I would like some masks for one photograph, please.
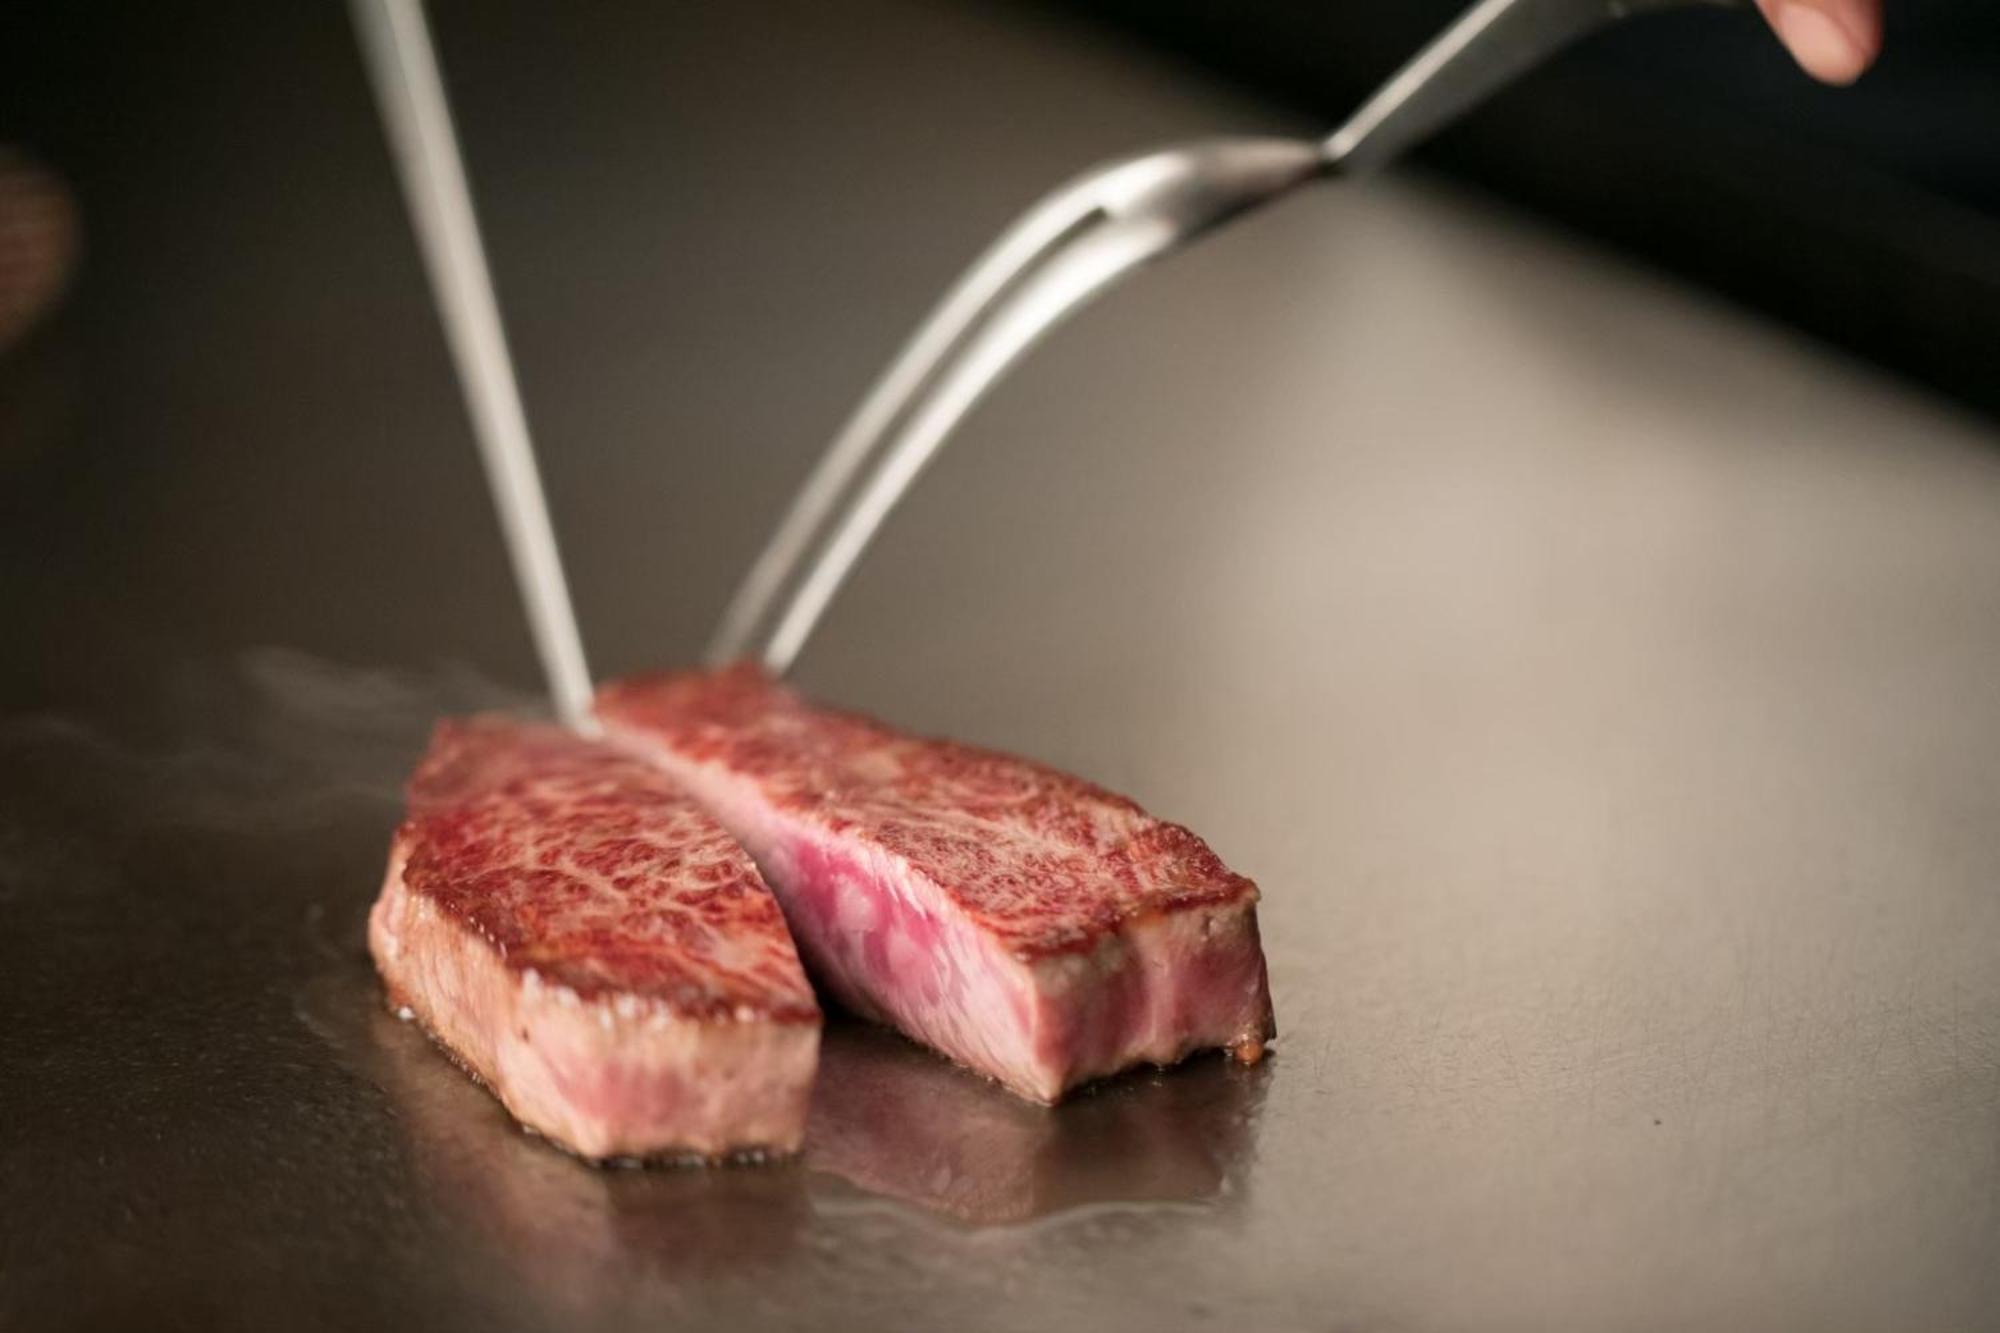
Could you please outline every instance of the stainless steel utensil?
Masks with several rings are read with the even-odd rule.
[[[1742,0],[1480,0],[1398,72],[1335,132],[1320,141],[1238,137],[1196,141],[1112,163],[1079,177],[1035,205],[976,262],[917,331],[823,456],[734,596],[706,654],[716,664],[753,656],[776,674],[786,673],[880,526],[955,427],[1007,370],[1060,321],[1120,278],[1314,179],[1356,174],[1387,162],[1514,77],[1597,27],[1642,12]],[[364,51],[471,415],[555,711],[569,726],[592,731],[589,673],[540,482],[445,95],[420,0],[351,0]]]
[[[593,685],[552,526],[443,83],[421,0],[351,0],[350,7],[476,439],[555,715],[568,727],[588,735],[598,730],[591,706]]]
[[[956,426],[994,384],[1051,328],[1120,278],[1315,179],[1353,175],[1386,163],[1513,78],[1600,26],[1640,13],[1737,0],[1480,0],[1384,84],[1346,123],[1325,139],[1226,138],[1195,141],[1105,165],[1063,186],[1030,209],[966,272],[891,364],[821,459],[739,587],[707,651],[714,665],[754,656],[775,674],[786,673],[882,523]]]

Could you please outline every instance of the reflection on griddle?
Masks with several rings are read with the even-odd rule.
[[[307,987],[299,1002],[300,1017],[338,1048],[353,1069],[387,1093],[405,1134],[412,1165],[426,1184],[431,1200],[453,1223],[474,1229],[495,1250],[495,1259],[557,1307],[583,1303],[598,1309],[644,1299],[684,1277],[757,1271],[788,1254],[810,1212],[801,1172],[794,1166],[600,1168],[580,1161],[523,1130],[490,1095],[459,1069],[415,1027],[389,1014],[366,956],[347,961]]]
[[[1219,1056],[1199,1057],[1172,1071],[1145,1071],[1089,1088],[1057,1108],[1035,1106],[883,1029],[835,1018],[825,1032],[806,1147],[806,1166],[841,1177],[858,1187],[974,1224],[1018,1223],[1079,1207],[1110,1203],[1201,1203],[1225,1194],[1251,1143],[1269,1066],[1245,1068]]]

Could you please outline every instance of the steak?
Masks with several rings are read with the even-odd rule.
[[[818,1048],[820,1014],[778,907],[747,855],[665,773],[612,747],[550,727],[482,717],[442,722],[408,786],[408,815],[394,837],[385,884],[369,918],[369,945],[393,1007],[416,1019],[522,1123],[588,1158],[796,1151],[802,1139]]]
[[[847,1007],[898,1029],[1035,1101],[1054,1102],[1078,1083],[1141,1063],[1170,1064],[1200,1049],[1227,1048],[1246,1063],[1260,1058],[1274,1028],[1256,917],[1257,890],[1185,828],[1154,819],[1127,799],[1031,761],[944,741],[910,737],[864,717],[818,708],[746,665],[711,673],[664,674],[614,683],[600,691],[596,708],[612,737],[671,772],[741,842],[765,872],[815,979]]]

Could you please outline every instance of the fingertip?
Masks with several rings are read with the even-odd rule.
[[[1789,0],[1768,11],[1772,27],[1804,71],[1825,83],[1843,86],[1854,83],[1872,64],[1880,47],[1879,24],[1872,17],[1876,11],[1867,6],[1858,7],[1855,13],[1837,15],[1824,8],[1797,0]]]

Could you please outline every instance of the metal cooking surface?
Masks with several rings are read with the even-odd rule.
[[[156,121],[175,165],[128,180],[123,159],[78,169],[92,266],[49,355],[9,368],[42,406],[10,419],[0,566],[26,704],[0,724],[0,1324],[8,1328],[1107,1328],[1976,1327],[2000,1311],[2000,978],[2000,456],[1991,430],[1470,201],[1407,181],[1301,199],[1091,310],[995,397],[887,531],[802,665],[803,684],[831,700],[1070,766],[1194,827],[1260,885],[1281,1039],[1272,1062],[1127,1078],[1053,1114],[1021,1105],[877,1032],[831,1028],[806,1159],[763,1170],[595,1172],[544,1148],[381,1007],[360,944],[403,774],[434,712],[519,699],[534,666],[346,30],[329,14],[269,17],[202,69],[215,109]],[[812,453],[925,301],[1002,219],[1060,175],[1110,152],[1207,128],[1271,128],[1272,119],[1070,32],[937,5],[607,7],[583,17],[446,3],[437,21],[594,660],[607,672],[693,657],[730,584]],[[814,244],[765,208],[771,171],[818,183]]]

